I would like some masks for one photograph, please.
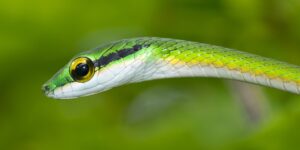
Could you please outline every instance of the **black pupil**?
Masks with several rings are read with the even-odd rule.
[[[77,65],[75,71],[77,76],[83,77],[84,76],[88,74],[89,72],[89,66],[86,64],[81,63]]]

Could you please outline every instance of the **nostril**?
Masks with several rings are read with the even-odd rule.
[[[44,92],[46,92],[50,90],[50,87],[48,85],[44,85],[46,86],[42,86],[44,87],[42,88]]]

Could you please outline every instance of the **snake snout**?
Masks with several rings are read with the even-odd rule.
[[[44,94],[48,95],[48,94],[50,91],[50,86],[48,85],[43,85],[42,88],[42,92],[43,90]]]
[[[45,93],[49,91],[50,89],[51,88],[47,85],[43,85],[42,89]]]
[[[53,91],[53,90],[50,85],[45,84],[45,85],[42,86],[42,90],[46,96],[51,98],[52,97],[54,96]]]

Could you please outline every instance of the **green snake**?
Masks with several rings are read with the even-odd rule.
[[[152,37],[141,37],[121,40],[102,45],[92,50],[81,53],[73,58],[70,62],[51,78],[48,82],[43,85],[43,90],[48,97],[59,99],[70,99],[90,95],[108,90],[112,88],[126,84],[140,82],[148,80],[167,78],[194,77],[213,77],[238,80],[280,89],[286,91],[293,93],[300,94],[300,67],[283,62],[236,50],[207,44],[182,40]]]

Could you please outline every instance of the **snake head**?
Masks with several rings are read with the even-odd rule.
[[[142,63],[142,61],[138,61],[138,59],[134,53],[142,49],[143,47],[139,45],[133,45],[127,44],[124,48],[124,46],[121,49],[119,45],[123,45],[125,44],[121,41],[120,43],[116,43],[109,45],[103,46],[94,50],[89,51],[78,55],[73,58],[70,62],[57,73],[47,82],[43,85],[42,89],[48,97],[56,99],[70,99],[90,95],[108,90],[114,87],[122,85],[131,82],[134,76],[139,69],[137,69]]]
[[[74,57],[65,67],[64,67],[59,71],[48,81],[44,84],[42,88],[44,92],[48,97],[56,99],[70,99],[93,94],[104,91],[110,88],[109,83],[113,76],[102,70],[101,73],[96,65],[96,60],[93,56],[83,55]]]
[[[48,81],[44,84],[42,88],[47,97],[58,99],[69,99],[77,97],[81,96],[79,94],[79,92],[82,96],[82,92],[86,91],[90,89],[95,79],[94,75],[95,73],[95,69],[93,61],[93,57],[89,56],[83,56],[85,55],[80,56],[77,56],[74,58],[64,67],[59,71]]]

